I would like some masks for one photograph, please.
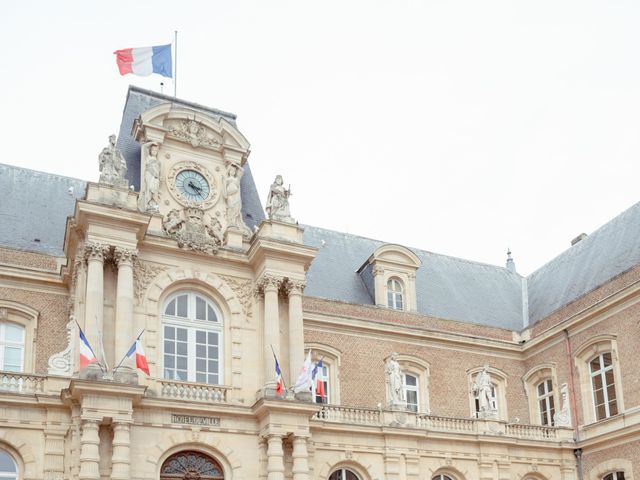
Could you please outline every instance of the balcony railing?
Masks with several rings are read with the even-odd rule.
[[[509,423],[500,420],[448,417],[420,414],[402,411],[375,410],[371,409],[326,405],[314,415],[313,419],[324,422],[351,425],[362,425],[379,427],[386,426],[398,426],[443,433],[480,435],[493,435],[528,440],[557,441],[572,441],[572,429],[513,423]]]
[[[42,393],[44,390],[44,382],[45,378],[41,376],[25,374],[13,372],[4,372],[0,372],[0,392],[7,392],[23,394],[27,394]]]
[[[227,392],[230,387],[226,386],[204,384],[200,383],[183,382],[172,380],[160,380],[160,397],[188,401],[211,403],[223,403],[227,402]]]

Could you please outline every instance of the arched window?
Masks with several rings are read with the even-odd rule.
[[[625,480],[624,472],[618,471],[620,472],[613,472],[608,474],[603,477],[603,480]]]
[[[18,480],[18,470],[17,465],[15,461],[11,455],[4,450],[0,449],[0,479],[5,480]]]
[[[398,310],[404,310],[404,301],[403,286],[399,279],[394,278],[390,278],[387,283],[387,303],[388,307]]]
[[[537,397],[537,402],[539,407],[540,419],[541,425],[545,425],[552,426],[555,412],[552,381],[551,379],[546,379],[538,384],[536,387]]]
[[[10,322],[0,322],[0,370],[15,372],[20,372],[24,371],[25,328],[21,325]]]
[[[160,473],[160,480],[171,480],[182,479],[189,480],[193,479],[206,480],[224,480],[224,474],[221,466],[216,460],[205,454],[195,451],[183,451],[170,456],[162,465]]]
[[[168,298],[163,311],[163,364],[164,378],[176,380],[213,384],[223,384],[222,348],[223,344],[222,338],[223,332],[222,318],[217,307],[213,302],[202,295],[192,292],[180,292]]]
[[[346,469],[343,468],[334,472],[329,476],[328,480],[360,480],[358,476],[350,470]]]
[[[589,367],[596,415],[596,419],[599,420],[618,414],[618,409],[616,395],[612,357],[611,352],[604,352],[593,358],[589,363]]]
[[[405,396],[407,407],[410,410],[414,412],[418,412],[420,403],[419,394],[419,381],[417,376],[407,373],[403,373],[403,387],[405,391]]]
[[[434,476],[432,480],[453,480],[452,478],[447,475],[441,474]]]

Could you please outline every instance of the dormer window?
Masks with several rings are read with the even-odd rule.
[[[387,307],[397,310],[404,310],[404,289],[401,281],[395,278],[390,278],[387,283]]]

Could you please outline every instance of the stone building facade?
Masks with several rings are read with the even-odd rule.
[[[249,146],[231,114],[133,87],[129,89],[120,132],[100,154],[100,182],[94,183],[1,165],[0,249],[0,478],[92,480],[104,479],[347,480],[630,480],[640,473],[640,370],[636,365],[640,335],[640,205],[633,206],[529,276],[518,275],[510,258],[505,267],[481,264],[296,223],[282,179],[273,182],[265,209],[259,201],[249,165]],[[316,379],[325,391],[291,390],[309,350],[314,363],[323,360]],[[122,358],[138,336],[146,354],[151,375],[137,371],[134,358]],[[101,362],[79,368],[79,327]],[[286,389],[277,392],[274,353],[278,359]]]

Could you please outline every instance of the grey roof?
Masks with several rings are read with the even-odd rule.
[[[640,203],[637,203],[555,258],[527,277],[529,304],[529,320],[532,324],[572,301],[588,293],[609,280],[635,266],[640,264]]]
[[[81,180],[7,165],[0,164],[0,191],[2,195],[0,202],[0,245],[12,248],[59,256],[63,254],[63,246],[67,215],[72,215],[76,199],[85,197],[86,182]]]
[[[216,120],[223,118],[236,127],[236,115],[228,112],[211,108],[195,103],[162,94],[130,85],[128,92],[120,127],[117,144],[127,163],[127,178],[138,192],[140,188],[140,144],[132,137],[132,129],[133,123],[144,111],[163,103],[170,103],[174,105],[198,111]],[[241,189],[243,218],[248,227],[253,230],[254,226],[259,225],[265,217],[253,179],[249,162],[243,166],[244,173],[241,179]]]
[[[517,330],[522,328],[522,290],[521,277],[504,268],[465,260],[415,249],[411,249],[423,263],[416,273],[417,309],[419,313],[436,317]],[[358,304],[374,305],[370,274],[365,266],[361,276],[356,272],[378,247],[384,242],[310,226],[305,226],[304,242],[319,249],[317,255],[308,272],[306,295]]]

